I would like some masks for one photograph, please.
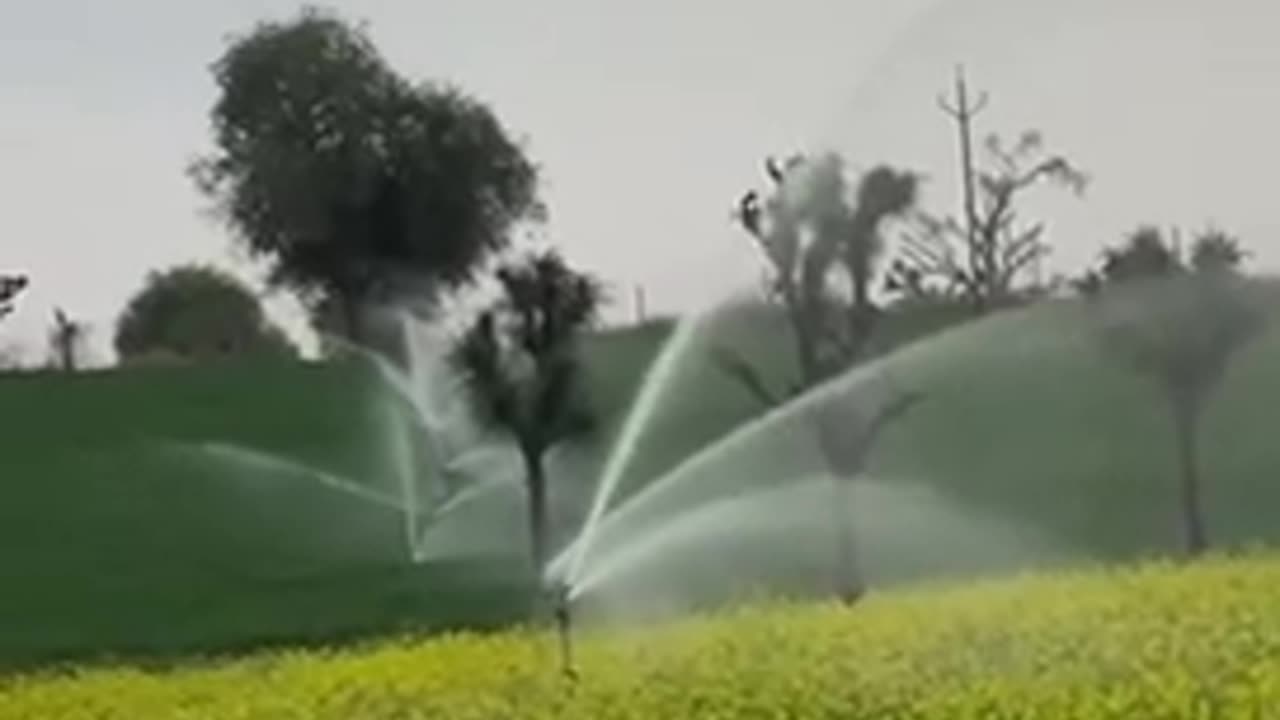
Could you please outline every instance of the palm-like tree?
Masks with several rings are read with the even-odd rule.
[[[1261,332],[1265,318],[1248,295],[1248,288],[1236,270],[1246,254],[1234,237],[1212,229],[1196,237],[1187,262],[1156,228],[1144,227],[1131,235],[1124,246],[1104,252],[1103,268],[1099,276],[1106,285],[1094,298],[1100,302],[1104,345],[1134,370],[1155,379],[1165,396],[1173,426],[1179,476],[1179,500],[1186,553],[1194,556],[1208,549],[1209,541],[1202,499],[1199,447],[1202,420],[1216,389],[1220,386],[1234,357]]]
[[[578,347],[582,334],[593,325],[603,298],[600,284],[592,276],[572,270],[556,251],[545,251],[502,266],[496,273],[502,292],[501,298],[481,314],[460,338],[454,352],[454,363],[465,380],[477,412],[487,424],[511,437],[520,451],[525,471],[531,558],[536,571],[541,572],[547,557],[549,525],[547,495],[546,454],[552,447],[589,432],[594,421],[584,393]]]
[[[764,253],[771,266],[771,299],[784,311],[793,335],[800,377],[782,393],[768,387],[763,376],[752,363],[723,347],[719,351],[722,367],[767,405],[774,406],[832,379],[864,359],[882,313],[871,293],[884,249],[884,232],[892,222],[905,219],[916,206],[919,178],[912,172],[878,165],[850,184],[842,157],[831,153],[813,158],[796,157],[782,165],[771,161],[765,167],[775,189],[767,198],[750,191],[739,202],[738,219]],[[888,399],[867,414],[841,400],[830,401],[815,414],[815,438],[840,500],[836,510],[839,562],[836,580],[837,594],[850,603],[862,593],[862,579],[857,569],[853,523],[848,511],[853,482],[862,474],[868,454],[883,431],[910,409],[921,396],[909,392]],[[833,285],[838,276],[844,280],[845,292],[837,292]]]

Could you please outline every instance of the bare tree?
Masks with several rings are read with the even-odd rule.
[[[961,70],[957,73],[956,100],[939,99],[940,107],[955,120],[960,134],[963,207],[961,217],[936,217],[922,212],[914,214],[914,229],[904,234],[899,256],[893,261],[887,280],[888,289],[915,295],[936,294],[965,297],[979,314],[1015,298],[1019,276],[1037,265],[1050,250],[1043,222],[1023,220],[1018,209],[1020,198],[1034,187],[1045,184],[1063,187],[1079,195],[1085,189],[1088,177],[1065,157],[1047,152],[1041,133],[1027,130],[1011,145],[992,133],[983,143],[981,160],[975,160],[972,144],[972,121],[988,102],[985,92],[972,102]]]

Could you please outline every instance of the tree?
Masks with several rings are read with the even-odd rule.
[[[52,327],[49,334],[49,344],[52,357],[57,367],[65,372],[74,372],[81,366],[89,331],[88,323],[73,319],[60,308],[55,308]]]
[[[794,157],[785,163],[766,161],[766,171],[775,189],[765,198],[753,190],[742,197],[738,207],[738,219],[771,264],[770,300],[781,308],[790,326],[800,376],[783,392],[770,387],[757,367],[727,347],[716,350],[722,367],[767,406],[776,406],[833,378],[862,359],[882,313],[872,296],[887,224],[904,217],[915,205],[918,181],[914,174],[879,165],[863,175],[851,193],[843,159],[828,153],[815,158]],[[919,396],[910,392],[890,399],[866,416],[845,407],[826,407],[814,417],[818,446],[839,493],[848,495],[853,479],[861,475],[866,456],[883,429],[915,403]],[[850,602],[861,594],[861,581],[855,568],[851,521],[846,512],[839,512],[841,565],[837,577],[838,593]],[[843,295],[833,284],[838,274],[845,284]]]
[[[16,299],[27,287],[29,283],[28,278],[24,275],[0,275],[0,319],[4,318],[13,311]]]
[[[160,354],[196,360],[221,356],[250,354],[295,355],[296,350],[281,331],[269,323],[256,296],[234,276],[212,267],[186,265],[150,274],[143,288],[129,301],[116,326],[115,347],[122,360],[134,360]]]
[[[1249,297],[1238,268],[1244,256],[1236,239],[1215,229],[1200,234],[1193,243],[1189,262],[1184,261],[1177,247],[1166,241],[1159,230],[1147,225],[1133,233],[1122,247],[1104,251],[1102,269],[1094,274],[1099,288],[1092,297],[1102,321],[1102,336],[1105,347],[1133,369],[1156,380],[1166,398],[1173,428],[1179,473],[1179,500],[1185,551],[1190,555],[1201,554],[1209,545],[1201,491],[1199,439],[1203,416],[1216,389],[1220,385],[1235,355],[1260,332],[1264,318]]]
[[[602,301],[602,289],[595,277],[572,270],[556,251],[545,251],[502,266],[495,273],[502,292],[501,298],[481,314],[459,339],[452,358],[466,384],[478,413],[489,425],[513,438],[524,463],[532,564],[539,573],[547,558],[549,525],[545,456],[551,448],[589,432],[595,423],[582,386],[578,344],[582,334],[594,324]]]
[[[1178,248],[1165,240],[1162,231],[1155,225],[1144,225],[1135,230],[1121,247],[1104,249],[1101,271],[1104,282],[1114,285],[1138,280],[1164,278],[1184,271]]]
[[[362,29],[311,7],[287,23],[260,23],[250,34],[236,38],[212,69],[221,94],[211,114],[216,150],[192,167],[198,186],[214,200],[248,254],[269,262],[269,284],[294,290],[316,314],[323,303],[338,307],[346,338],[362,342],[361,311],[371,303],[393,302],[403,295],[429,295],[470,281],[484,259],[507,246],[511,228],[522,221],[541,217],[536,170],[486,106],[452,87],[411,83],[391,70]]]
[[[938,218],[923,212],[915,215],[916,229],[904,235],[900,254],[892,263],[886,287],[915,296],[935,294],[964,297],[979,315],[1018,298],[1018,277],[1041,261],[1050,251],[1043,222],[1023,222],[1017,205],[1025,192],[1045,183],[1066,188],[1079,195],[1087,184],[1087,176],[1062,155],[1047,153],[1041,133],[1027,130],[1011,146],[994,134],[987,136],[981,165],[975,167],[971,138],[973,118],[986,106],[986,95],[971,103],[962,72],[957,75],[957,100],[939,99],[940,107],[957,121],[961,147],[961,177],[964,200],[962,216]]]
[[[914,206],[918,182],[914,175],[882,165],[866,173],[851,196],[843,159],[832,153],[811,159],[797,155],[782,165],[770,159],[765,166],[774,191],[763,199],[758,191],[747,192],[738,203],[738,219],[765,255],[771,266],[769,297],[783,309],[792,331],[800,375],[787,394],[798,394],[845,370],[863,354],[881,312],[871,295],[877,261],[883,249],[882,227],[893,219],[902,217]],[[782,397],[753,380],[753,391],[766,403],[775,404]],[[831,284],[838,269],[843,274],[847,291],[842,297]]]

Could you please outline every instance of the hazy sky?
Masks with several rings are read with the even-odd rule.
[[[1268,269],[1280,266],[1271,166],[1279,158],[1272,136],[1280,127],[1280,6],[1272,0],[792,0],[651,0],[629,4],[597,0],[352,0],[329,3],[350,17],[369,20],[372,35],[395,67],[410,76],[454,81],[490,102],[543,168],[552,217],[547,234],[577,262],[615,283],[624,302],[635,284],[645,285],[653,311],[676,311],[702,304],[759,276],[759,258],[728,220],[732,202],[746,186],[759,182],[759,158],[768,153],[830,145],[848,153],[855,168],[887,160],[930,173],[928,203],[937,209],[954,205],[952,128],[933,105],[957,60],[968,63],[974,83],[993,93],[979,130],[1012,132],[1033,126],[1095,176],[1085,199],[1037,197],[1035,206],[1051,220],[1057,268],[1075,270],[1124,230],[1145,219],[1197,226],[1213,221],[1239,232]],[[0,345],[21,340],[38,356],[53,305],[91,321],[100,347],[109,342],[114,316],[149,269],[194,259],[218,261],[254,278],[255,270],[231,254],[227,233],[200,213],[204,205],[182,172],[189,159],[208,148],[206,114],[215,94],[206,67],[221,51],[224,37],[262,18],[290,15],[300,4],[283,0],[49,0],[42,3],[0,1],[0,268],[27,271],[34,283],[16,315],[0,327]],[[288,302],[272,302],[274,315],[295,329],[302,325]]]

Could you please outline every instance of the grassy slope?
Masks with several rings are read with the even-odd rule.
[[[870,598],[856,613],[837,605],[762,607],[660,628],[588,635],[578,646],[579,681],[571,686],[557,673],[554,638],[537,633],[512,632],[383,645],[333,653],[265,655],[237,663],[148,674],[124,668],[0,681],[0,717],[51,720],[91,717],[101,720],[169,716],[181,709],[183,718],[414,718],[560,720],[655,720],[659,718],[906,718],[960,720],[968,718],[1262,718],[1280,704],[1280,565],[1273,556],[1209,560],[1186,568],[1164,565],[1074,573]]]
[[[868,472],[877,479],[926,487],[960,503],[1043,530],[1076,554],[1111,559],[1176,549],[1179,543],[1173,444],[1164,398],[1154,381],[1133,373],[1100,352],[1083,305],[1073,302],[1055,302],[958,327],[910,346],[872,365],[843,397],[856,399],[889,385],[924,392],[923,402],[887,432],[872,456]],[[1202,432],[1202,457],[1210,533],[1219,542],[1235,545],[1280,538],[1272,509],[1280,505],[1280,447],[1273,439],[1280,408],[1280,303],[1273,303],[1268,331],[1238,356],[1207,413]],[[731,417],[741,409],[732,403],[744,393],[704,365],[672,393],[680,399],[667,422],[657,423],[641,465],[662,470],[701,443],[684,439],[710,419],[687,420],[696,413]],[[726,456],[721,474],[735,484],[749,484],[752,477],[799,475],[818,470],[811,436],[795,420],[780,422]],[[757,344],[757,356],[770,351]]]
[[[265,641],[322,640],[403,626],[484,625],[508,621],[524,612],[521,571],[499,563],[408,566],[398,514],[296,478],[233,472],[191,454],[188,444],[214,441],[261,449],[362,481],[387,484],[380,428],[386,429],[382,387],[369,367],[234,363],[190,368],[151,368],[68,376],[52,374],[0,376],[0,588],[0,666],[113,653],[156,655],[257,645]],[[656,325],[595,341],[597,399],[608,415],[617,415],[666,328]]]
[[[522,601],[510,591],[510,568],[404,567],[399,525],[390,512],[362,506],[311,483],[262,484],[216,471],[166,450],[163,440],[227,440],[288,455],[358,478],[379,476],[373,376],[353,367],[231,366],[0,379],[0,457],[5,460],[0,497],[0,661],[23,662],[94,651],[168,652],[242,645],[267,639],[318,638],[410,623],[491,622],[519,612]],[[1158,396],[1148,386],[1100,360],[1074,305],[1059,305],[999,318],[922,345],[888,363],[898,381],[926,390],[929,401],[893,430],[872,462],[877,475],[924,483],[961,502],[1040,527],[1080,554],[1117,558],[1174,545],[1170,451]],[[1268,512],[1280,499],[1280,484],[1272,482],[1280,447],[1272,441],[1274,388],[1280,387],[1280,334],[1273,332],[1247,355],[1229,380],[1206,428],[1211,525],[1218,536],[1235,542],[1277,536]],[[675,378],[639,454],[631,479],[653,476],[758,411],[751,399],[710,364],[703,346]],[[591,349],[595,393],[606,415],[617,418],[666,329],[657,326],[598,339]],[[718,325],[717,339],[765,359],[770,377],[785,376],[786,354],[776,326],[759,317],[739,316]],[[784,431],[776,448],[763,441],[743,456],[752,477],[803,471],[813,456]]]
[[[370,468],[358,429],[373,419],[366,411],[367,378],[348,369],[280,365],[124,372],[76,377],[7,378],[0,383],[0,454],[6,467],[0,485],[0,582],[7,591],[0,593],[0,661],[78,654],[90,649],[168,651],[242,642],[247,638],[350,631],[371,623],[384,624],[413,616],[416,607],[432,605],[447,618],[449,602],[425,602],[423,587],[403,567],[395,514],[351,502],[317,485],[254,486],[253,481],[220,475],[176,451],[168,442],[221,440],[271,448],[359,477]],[[445,572],[431,567],[420,574]]]

